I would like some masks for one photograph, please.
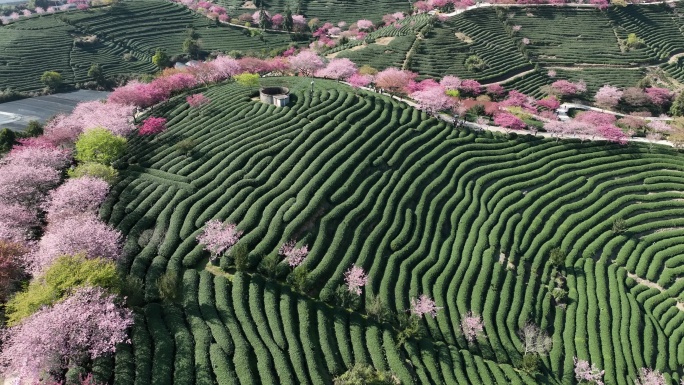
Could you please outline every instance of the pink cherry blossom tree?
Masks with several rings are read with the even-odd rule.
[[[252,14],[252,20],[254,24],[259,24],[261,17],[261,11],[257,11]],[[264,11],[266,19],[270,19],[270,14],[266,11]]]
[[[375,82],[376,86],[392,94],[404,93],[406,86],[418,75],[412,72],[398,69],[394,67],[390,67],[378,73],[375,78]]]
[[[89,102],[83,102],[78,104],[68,118],[75,125],[81,127],[81,131],[91,128],[100,127],[104,128],[116,135],[125,136],[131,133],[135,128],[133,121],[134,108],[133,106],[110,102],[104,103],[100,101],[93,101]]]
[[[168,98],[172,93],[194,87],[198,84],[198,81],[193,74],[187,73],[175,73],[173,74],[159,77],[150,83],[147,87],[157,90],[159,97]],[[220,70],[218,70],[216,66],[211,66],[207,69],[212,71],[212,76],[219,80],[224,80],[220,76]]]
[[[412,297],[410,301],[411,305],[411,313],[421,319],[425,314],[427,314],[433,317],[436,317],[438,311],[442,309],[442,307],[437,307],[435,301],[423,293],[418,299],[413,298]]]
[[[617,125],[628,130],[632,130],[634,131],[642,129],[646,126],[647,122],[643,118],[636,116],[629,115],[621,118],[617,121]]]
[[[659,371],[654,369],[646,368],[640,368],[639,372],[639,376],[637,380],[635,380],[635,385],[669,385],[664,375]]]
[[[276,57],[267,59],[265,63],[269,73],[270,72],[276,74],[283,75],[290,71],[291,69],[290,63],[286,56],[278,56]]]
[[[373,78],[372,76],[355,73],[347,79],[347,83],[354,88],[359,88],[366,87],[372,82]]]
[[[483,333],[483,324],[482,317],[473,313],[472,311],[468,311],[462,319],[461,322],[461,328],[464,336],[469,343],[473,343],[477,337]]]
[[[307,23],[305,16],[301,15],[292,15],[292,19],[295,31],[302,31],[306,29]]]
[[[234,224],[220,221],[216,219],[214,219],[207,222],[201,234],[196,237],[199,244],[203,245],[205,250],[209,251],[211,255],[211,259],[214,260],[220,256],[229,252],[231,248],[235,245],[243,233],[243,231],[237,230],[237,226]]]
[[[615,115],[609,114],[593,111],[585,111],[577,114],[574,120],[595,126],[608,125],[614,124],[616,120]]]
[[[494,117],[494,124],[503,127],[515,130],[522,130],[527,126],[521,119],[514,115],[510,113],[506,112],[498,112]]]
[[[350,59],[346,58],[335,58],[330,60],[326,67],[316,71],[316,77],[322,77],[337,80],[343,80],[347,79],[353,75],[357,72],[357,67]]]
[[[66,370],[68,366],[81,363],[84,358],[95,358],[114,353],[118,343],[130,343],[127,333],[128,328],[133,325],[132,312],[119,306],[116,298],[100,288],[84,287],[62,301],[50,307],[41,309],[16,326],[9,329],[4,338],[3,349],[0,355],[0,366],[5,376],[17,376],[25,381],[37,381],[44,372],[58,372]]]
[[[189,74],[195,78],[197,83],[200,83],[206,85],[210,83],[217,82],[222,79],[219,77],[217,72],[210,62],[203,62],[187,67],[186,70]],[[159,78],[149,84],[153,87],[158,87],[157,82],[164,78]],[[162,100],[166,100],[170,95],[167,91],[164,95]]]
[[[544,108],[544,109],[553,111],[559,108],[560,106],[560,101],[553,96],[548,96],[548,97],[538,100],[536,103],[538,106]]]
[[[283,25],[285,19],[283,15],[278,13],[279,14],[274,14],[271,18],[271,23],[273,28],[278,29]]]
[[[364,31],[369,31],[373,29],[374,25],[372,21],[365,19],[360,19],[362,20],[358,20],[356,24],[358,29]]]
[[[421,13],[425,13],[430,11],[434,8],[433,7],[428,1],[426,1],[421,0],[414,3],[413,6],[416,12],[416,13],[420,14]]]
[[[345,272],[344,277],[347,288],[349,292],[357,295],[361,295],[362,291],[362,287],[366,285],[368,281],[368,277],[362,268],[354,265]]]
[[[598,125],[596,129],[598,134],[599,135],[612,143],[625,144],[628,142],[628,136],[618,127],[614,126],[616,125],[609,124]]]
[[[294,56],[289,57],[290,64],[293,70],[302,74],[305,76],[311,76],[318,70],[324,67],[324,64],[322,58],[314,52],[309,50],[305,50],[307,51],[302,51],[298,54]]]
[[[56,258],[62,255],[73,255],[82,253],[88,258],[102,258],[116,260],[122,255],[122,235],[119,231],[115,230],[91,215],[69,217],[49,225],[44,235],[39,242],[36,251],[32,253],[30,263],[32,272],[39,274],[45,270]]]
[[[528,103],[528,96],[516,90],[511,90],[508,94],[505,100],[500,103],[502,107],[521,107]]]
[[[215,73],[217,79],[222,80],[231,78],[235,75],[241,73],[241,67],[239,61],[231,57],[227,56],[220,56],[215,59],[209,63]]]
[[[594,5],[596,7],[601,10],[604,10],[608,8],[610,4],[609,1],[610,0],[590,0],[590,4]]]
[[[466,93],[468,93],[476,96],[480,94],[482,90],[482,86],[478,81],[470,79],[462,80],[462,81],[459,89]]]
[[[166,125],[167,119],[160,117],[148,117],[143,123],[138,132],[138,134],[142,136],[158,134],[166,130]]]
[[[574,357],[574,371],[576,379],[579,383],[588,383],[598,385],[603,385],[603,376],[605,371],[599,369],[593,364],[590,365],[589,361],[579,359],[576,357]]]
[[[616,87],[608,85],[603,85],[597,92],[594,97],[596,104],[601,107],[609,109],[617,106],[619,102],[623,95],[622,91]]]
[[[460,88],[461,84],[461,79],[455,76],[447,75],[440,80],[440,85],[444,87],[447,90],[455,90]]]
[[[108,103],[103,103],[98,101],[79,103],[70,115],[59,115],[46,124],[44,135],[38,140],[33,141],[32,143],[42,142],[46,144],[50,143],[54,146],[70,146],[82,132],[88,129],[100,127],[108,130],[116,135],[124,136],[131,132],[133,125],[133,107],[112,102]]]
[[[149,107],[166,99],[169,95],[165,90],[150,84],[141,83],[137,81],[132,81],[127,84],[114,90],[108,97],[108,101],[121,104],[136,106],[142,108]]]
[[[388,26],[393,24],[400,20],[404,19],[405,17],[403,13],[404,12],[395,12],[395,13],[383,15],[382,20],[385,26]]]
[[[489,84],[486,88],[486,92],[493,97],[498,98],[502,96],[505,92],[505,88],[498,83],[491,83],[493,84]]]
[[[567,133],[567,122],[559,121],[552,121],[544,123],[544,130],[552,135],[552,137],[556,137],[558,139]]]
[[[40,146],[26,146],[20,144],[13,147],[9,154],[0,160],[0,164],[4,164],[21,165],[31,167],[48,167],[57,170],[64,169],[71,161],[70,153],[66,150],[57,148],[48,144]]]
[[[9,241],[19,243],[27,241],[31,234],[31,229],[38,226],[39,222],[35,210],[30,210],[23,206],[16,204],[9,204],[0,202],[0,240]]]
[[[0,166],[0,202],[11,204],[18,204],[27,207],[37,207],[44,198],[46,193],[60,182],[60,173],[53,168],[45,166],[39,166],[35,167],[31,166],[11,164]]]
[[[4,240],[0,237],[0,303],[6,302],[8,298],[15,290],[20,288],[23,279],[25,274],[23,266],[23,261],[26,248],[22,242],[15,242]]]
[[[655,120],[653,121],[652,121],[647,124],[647,128],[651,131],[651,133],[655,134],[658,136],[658,140],[662,139],[663,135],[672,131],[672,127],[665,122],[659,120]]]
[[[645,91],[650,100],[653,105],[661,107],[665,105],[671,101],[673,94],[669,89],[656,87],[645,88]]]
[[[568,97],[580,94],[586,91],[586,86],[582,81],[575,83],[571,82],[567,80],[562,79],[554,82],[551,85],[551,91],[556,95],[563,97]]]
[[[190,107],[198,109],[208,105],[211,103],[211,99],[207,97],[203,94],[195,94],[186,97],[186,100]]]
[[[293,268],[298,266],[304,261],[307,256],[309,252],[308,245],[305,245],[300,247],[296,247],[296,241],[292,240],[288,242],[283,244],[279,249],[278,254],[285,257],[285,261],[287,262],[289,266]]]
[[[268,63],[264,60],[258,58],[250,57],[242,57],[238,61],[240,68],[240,73],[254,73],[263,74],[269,71]]]
[[[436,113],[440,111],[448,109],[454,106],[454,100],[446,94],[446,90],[442,86],[438,86],[415,92],[409,95],[413,99],[418,103],[420,109],[424,110],[429,113]]]
[[[44,128],[43,140],[53,146],[67,147],[72,146],[78,136],[82,133],[83,129],[82,125],[78,122],[66,115],[61,114],[48,121]]]
[[[51,223],[70,217],[88,214],[93,216],[97,214],[97,209],[107,196],[110,187],[108,183],[101,179],[87,176],[79,178],[70,179],[56,189],[51,191],[46,202],[45,206],[48,217],[48,221]]]
[[[438,83],[432,79],[427,79],[417,82],[412,79],[406,87],[406,92],[410,94],[414,92],[428,90],[428,89],[437,87],[443,89],[441,90],[447,91]]]

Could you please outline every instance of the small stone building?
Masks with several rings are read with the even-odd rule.
[[[286,106],[289,102],[290,98],[289,93],[289,89],[285,87],[264,87],[260,89],[260,99],[262,103],[270,104],[274,105],[278,107],[282,107]]]

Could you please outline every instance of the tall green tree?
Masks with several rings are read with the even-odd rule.
[[[97,84],[101,86],[105,84],[106,81],[104,73],[102,67],[97,63],[93,63],[89,69],[88,74],[87,72],[88,77],[94,80]]]
[[[48,0],[29,0],[27,6],[29,9],[33,9],[37,7],[41,7],[45,8],[49,6],[50,5]]]
[[[106,165],[110,164],[116,159],[124,153],[127,142],[125,138],[113,134],[109,131],[103,128],[93,128],[80,135],[75,145],[76,151],[75,158],[81,162],[94,162]]]
[[[269,26],[270,22],[269,18],[264,8],[263,4],[262,4],[260,9],[259,18],[259,27],[263,30],[264,30]]]
[[[40,81],[49,89],[52,90],[57,90],[62,85],[63,81],[62,75],[55,71],[47,71],[42,74]]]
[[[86,286],[99,286],[112,293],[118,294],[121,290],[121,280],[117,273],[115,263],[102,259],[88,259],[83,255],[59,257],[48,269],[40,279],[34,279],[25,290],[15,295],[7,304],[7,317],[10,324],[16,324],[42,307],[51,305],[63,298],[76,288]]]
[[[672,105],[670,111],[671,114],[675,116],[684,116],[684,92],[680,92],[677,96]]]
[[[7,128],[3,128],[5,129],[0,130],[0,154],[7,152],[11,149],[15,142],[16,136],[15,132]]]
[[[187,53],[191,58],[198,59],[200,55],[201,51],[201,42],[190,37],[188,37],[183,43],[183,52]]]
[[[285,15],[284,26],[287,31],[292,31],[293,27],[294,27],[294,23],[292,15],[292,12],[288,4],[285,11]]]
[[[170,62],[169,57],[163,49],[159,48],[157,48],[155,54],[152,58],[152,60],[153,64],[159,68],[160,70],[165,68],[169,66]]]

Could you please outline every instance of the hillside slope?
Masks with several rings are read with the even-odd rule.
[[[679,16],[683,7],[658,4],[612,7],[604,11],[588,8],[556,7],[490,7],[470,10],[450,18],[444,22],[429,22],[426,14],[408,18],[397,27],[389,26],[372,33],[365,41],[352,41],[328,51],[323,55],[349,58],[360,66],[366,64],[381,69],[393,66],[412,70],[423,76],[439,78],[449,75],[475,79],[484,83],[503,82],[508,89],[517,89],[537,97],[545,94],[540,88],[558,79],[585,80],[590,95],[606,83],[622,88],[634,86],[647,75],[655,75],[661,81],[669,82],[669,77],[684,83],[682,58],[674,55],[684,52],[684,26]],[[123,0],[115,7],[35,17],[0,27],[0,85],[23,91],[41,90],[40,75],[47,70],[57,70],[71,84],[88,81],[87,72],[91,64],[100,63],[108,77],[130,73],[153,73],[155,69],[150,60],[156,48],[163,48],[171,55],[180,54],[190,26],[198,33],[206,52],[219,51],[227,53],[236,50],[243,53],[262,54],[286,47],[293,42],[288,34],[267,32],[251,38],[248,29],[220,25],[177,4],[162,0]],[[349,4],[337,2],[303,2],[303,7],[318,5],[317,11],[304,12],[309,19],[325,13],[325,20],[354,22],[360,18],[369,18],[378,24],[382,14],[405,9],[405,3],[383,2]],[[98,36],[99,43],[80,48],[74,41],[77,36]],[[477,71],[466,66],[466,60],[474,55],[482,59],[486,67]],[[270,12],[280,11],[287,1],[265,1]],[[639,47],[628,48],[625,42],[632,33],[644,43]],[[229,11],[234,18],[242,11],[254,11],[229,2]],[[123,61],[125,53],[132,54],[133,61]]]
[[[152,64],[151,59],[157,48],[163,48],[171,56],[181,54],[183,42],[187,37],[188,28],[194,29],[202,43],[203,50],[229,52],[233,50],[262,53],[278,48],[286,48],[291,42],[289,35],[265,33],[260,37],[250,37],[245,29],[227,26],[218,26],[212,21],[189,10],[181,5],[162,0],[130,0],[121,2],[113,8],[100,8],[85,12],[77,11],[30,18],[0,27],[0,88],[11,87],[19,91],[35,91],[43,88],[39,78],[45,70],[59,71],[68,85],[90,80],[86,74],[92,64],[99,63],[107,77],[123,74],[156,72],[157,68]],[[94,36],[98,38],[98,43],[82,47],[74,43],[77,36]],[[132,54],[132,61],[123,60],[126,53]]]
[[[684,255],[681,245],[684,238],[684,156],[669,149],[522,138],[511,140],[456,130],[396,101],[372,94],[356,94],[338,83],[316,80],[317,91],[310,97],[307,80],[291,84],[295,99],[289,107],[279,109],[250,99],[251,91],[234,84],[214,86],[204,93],[214,101],[203,114],[189,108],[182,96],[152,112],[169,118],[169,130],[153,138],[134,139],[125,161],[129,163],[100,216],[127,235],[128,272],[145,283],[146,305],[133,330],[133,344],[118,350],[115,360],[98,363],[119,384],[262,383],[323,384],[355,361],[394,371],[407,384],[500,384],[571,383],[574,355],[605,369],[605,383],[629,385],[641,366],[655,367],[679,379],[684,361]],[[370,273],[361,301],[376,295],[395,313],[406,313],[411,298],[427,293],[443,308],[435,319],[420,321],[425,335],[398,348],[396,324],[375,322],[362,313],[336,307],[333,293],[353,263]],[[208,260],[195,238],[206,221],[216,217],[239,225],[252,262],[246,274],[205,269]],[[290,270],[282,261],[272,282],[263,277],[265,259],[274,258],[281,244],[293,238],[311,246],[305,265],[315,282],[311,297],[293,293],[285,282]],[[516,331],[529,320],[551,333],[554,348],[543,360],[543,374],[534,380],[515,369],[523,350]],[[182,280],[183,300],[175,305],[160,302],[156,282],[167,271]],[[460,329],[460,320],[468,310],[484,316],[485,336],[468,345]],[[191,157],[177,154],[172,145],[187,138],[196,143]],[[568,254],[559,270],[551,265],[548,255],[556,247]],[[558,284],[569,291],[568,299],[555,303],[550,291]],[[626,224],[613,231],[618,218]],[[291,78],[267,82],[298,82]]]

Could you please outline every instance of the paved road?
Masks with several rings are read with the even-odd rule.
[[[513,130],[502,127],[475,123],[471,122],[462,121],[463,125],[475,130],[485,130],[502,133],[506,133],[514,132],[521,135],[530,134],[534,136],[539,136],[548,138],[565,139],[598,140],[604,140],[604,139],[588,135],[578,135],[556,134],[545,132],[533,132],[526,130]],[[645,138],[633,137],[626,140],[629,142],[638,142],[652,144],[658,144],[672,147],[676,147],[673,143],[665,140],[649,140]],[[410,100],[402,98],[398,96],[391,96],[385,92],[384,95],[389,96],[395,99],[403,102],[413,107],[418,108],[418,104]],[[453,116],[443,113],[439,113],[434,115],[437,118],[449,123],[453,123]],[[378,93],[376,90],[368,87],[360,87],[360,88],[370,92]],[[341,83],[349,85],[346,81]]]
[[[53,116],[60,113],[68,113],[72,111],[75,105],[83,101],[88,101],[102,99],[106,98],[109,92],[85,90],[79,90],[77,91],[25,99],[4,103],[0,103],[0,128],[9,128],[16,131],[20,131],[26,128],[29,121],[34,120],[44,122]]]
[[[566,121],[571,119],[566,113],[571,109],[578,109],[595,111],[613,115],[620,117],[628,116],[628,115],[612,111],[590,106],[582,104],[572,103],[563,103],[557,110],[558,116],[560,121]],[[664,117],[649,117],[648,120],[655,121],[670,121],[674,119],[670,117],[666,116]]]

